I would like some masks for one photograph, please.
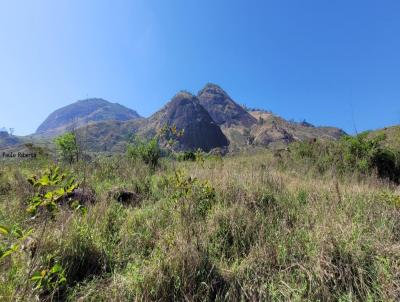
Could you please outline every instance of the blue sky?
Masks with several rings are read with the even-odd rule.
[[[134,109],[144,116],[148,116],[157,110],[178,91],[184,89],[196,93],[208,82],[218,83],[240,104],[268,109],[288,119],[306,120],[317,125],[339,126],[350,133],[400,123],[400,0],[278,0],[274,1],[172,0],[114,1],[96,0],[39,0],[33,1],[5,0],[0,3],[0,126],[14,127],[19,135],[32,133],[53,110],[77,100],[89,97],[101,97]]]

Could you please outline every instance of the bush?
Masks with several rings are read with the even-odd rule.
[[[368,131],[356,136],[346,136],[336,142],[324,142],[316,140],[305,142],[297,142],[291,145],[290,149],[293,155],[296,159],[305,160],[308,165],[316,167],[319,172],[323,173],[332,168],[340,174],[349,173],[371,174],[375,172],[382,178],[386,178],[396,182],[400,182],[400,157],[399,152],[393,151],[381,144],[385,140],[385,136],[378,136],[374,138],[368,138]]]
[[[382,178],[386,178],[398,183],[400,182],[400,154],[387,149],[381,149],[376,152],[372,158],[372,164],[376,167],[378,175]]]
[[[193,178],[178,170],[173,176],[169,177],[168,183],[172,193],[170,197],[177,202],[181,204],[183,212],[195,220],[198,218],[205,218],[215,201],[216,195],[215,190],[208,181],[203,181],[196,178]]]
[[[144,141],[137,137],[134,141],[134,143],[129,145],[127,151],[127,156],[135,161],[137,160],[141,160],[152,168],[154,169],[158,166],[161,155],[161,150],[158,143],[158,139],[155,137],[148,141]]]
[[[184,151],[186,152],[179,153],[177,157],[179,161],[195,161],[196,159],[196,154],[192,151]]]
[[[75,161],[79,161],[79,147],[78,147],[76,135],[70,132],[63,135],[57,137],[54,141],[58,152],[61,159],[66,161],[70,163],[71,164]]]

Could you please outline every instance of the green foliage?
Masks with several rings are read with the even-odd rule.
[[[400,195],[392,193],[392,192],[385,191],[383,192],[382,192],[380,197],[386,202],[390,205],[392,205],[399,209],[400,209]]]
[[[27,210],[31,215],[35,215],[40,208],[46,209],[50,213],[54,212],[57,207],[57,203],[63,200],[66,196],[74,191],[79,186],[74,177],[68,175],[60,172],[60,168],[58,167],[47,169],[42,176],[33,176],[28,178],[28,182],[32,185],[35,191],[34,195],[29,201],[29,205]]]
[[[69,133],[64,134],[55,138],[54,142],[56,146],[58,152],[61,159],[71,164],[74,162],[79,160],[79,147],[77,141],[76,135],[73,133],[69,132]]]
[[[55,263],[52,267],[42,269],[36,272],[31,276],[30,280],[35,284],[35,288],[33,289],[51,293],[58,289],[62,286],[66,284],[67,280],[65,276],[65,270],[59,263]]]
[[[306,142],[298,142],[291,145],[290,149],[295,159],[306,160],[308,164],[316,167],[318,171],[322,173],[330,169],[333,169],[340,174],[349,173],[371,174],[375,172],[382,178],[387,178],[396,182],[400,182],[400,152],[391,150],[381,144],[385,139],[384,135],[377,136],[373,138],[368,137],[369,133],[365,132],[356,136],[346,136],[336,142],[325,142],[317,140]]]
[[[178,161],[190,161],[194,162],[195,161],[199,163],[203,164],[205,160],[205,156],[202,150],[200,149],[196,150],[198,151],[186,151],[178,153],[177,156]]]
[[[174,200],[182,203],[183,207],[182,209],[189,215],[196,215],[196,217],[200,217],[204,218],[214,202],[216,197],[215,193],[215,189],[211,186],[209,182],[200,180],[186,175],[183,171],[176,171],[173,176],[170,176],[168,181],[169,185],[172,190],[171,196]]]
[[[20,227],[14,226],[11,228],[4,225],[0,225],[0,261],[18,251],[26,238],[33,232],[32,228],[26,231],[21,229]]]
[[[70,203],[70,207],[74,210],[81,213],[82,215],[86,215],[87,213],[87,207],[86,207],[79,202],[80,201],[74,200]]]
[[[156,136],[151,139],[147,141],[142,139],[138,137],[135,137],[132,143],[128,146],[127,151],[127,157],[135,161],[140,160],[153,169],[154,169],[159,165],[159,161],[162,155],[162,150],[160,144],[167,148],[171,153],[173,150],[175,145],[178,141],[180,137],[184,136],[184,130],[178,130],[175,125],[172,126],[166,125],[161,128]]]
[[[377,154],[382,150],[379,143],[385,139],[384,135],[372,139],[368,139],[368,133],[366,132],[353,137],[349,136],[345,136],[340,142],[342,146],[344,152],[343,156],[344,164],[350,169],[354,169],[358,170],[363,173],[367,173],[374,168],[374,158],[379,155]]]
[[[177,130],[179,129],[175,125],[169,126],[171,125],[164,125],[159,131],[158,136],[161,140],[165,141],[168,148],[173,149],[175,145],[178,141],[184,134],[184,129]]]
[[[177,155],[177,159],[180,161],[195,161],[196,159],[196,154],[192,151],[185,151],[183,152],[182,152]]]
[[[158,138],[156,137],[148,141],[143,140],[138,137],[136,137],[133,143],[128,146],[127,151],[127,157],[135,161],[140,160],[154,169],[158,166],[161,155],[161,150],[158,143]]]

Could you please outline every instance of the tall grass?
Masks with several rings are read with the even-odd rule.
[[[61,205],[43,234],[39,260],[41,267],[46,267],[51,261],[59,263],[64,267],[67,281],[57,292],[46,293],[31,286],[27,272],[31,257],[27,241],[19,251],[0,263],[0,301],[22,300],[31,301],[39,297],[45,301],[398,301],[400,297],[400,193],[394,184],[371,173],[355,174],[350,170],[339,175],[334,167],[320,171],[313,169],[309,162],[296,161],[265,151],[256,154],[206,158],[202,161],[174,161],[164,158],[157,169],[150,168],[138,161],[134,162],[124,157],[97,158],[84,170],[81,165],[65,166],[64,170],[82,180],[95,192],[95,202],[85,204],[87,211],[83,213]],[[29,217],[25,210],[26,199],[32,194],[26,177],[43,169],[49,164],[45,161],[32,164],[11,163],[0,167],[0,224],[27,229],[35,227],[39,222]],[[138,196],[138,202],[131,205],[118,203],[109,192],[117,189],[133,192]],[[40,234],[37,230],[31,236],[31,242],[37,241]],[[28,283],[28,293],[22,296],[22,289]]]

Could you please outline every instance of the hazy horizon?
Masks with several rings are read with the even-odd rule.
[[[44,119],[55,110],[79,100],[96,97],[121,104],[146,117],[157,111],[179,90],[187,90],[195,94],[208,82],[219,84],[238,104],[269,110],[282,117],[299,121],[304,119],[313,124],[339,127],[350,133],[400,124],[400,34],[400,3],[392,0],[381,3],[372,0],[323,2],[319,1],[217,1],[152,1],[59,1],[41,0],[36,2],[10,1],[0,3],[0,84],[0,127],[14,128],[17,135],[32,134]]]

